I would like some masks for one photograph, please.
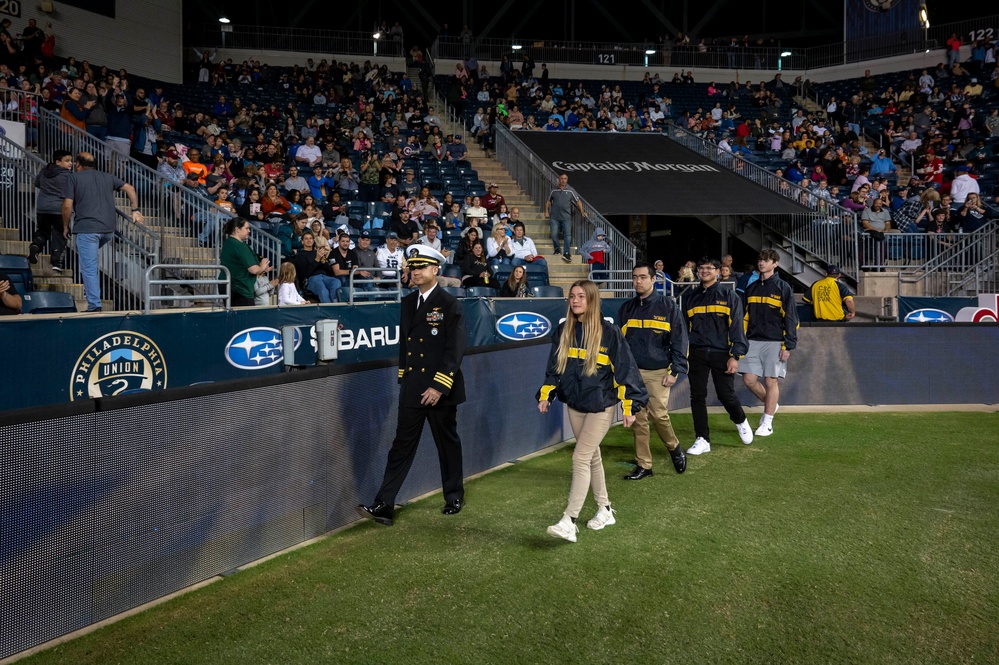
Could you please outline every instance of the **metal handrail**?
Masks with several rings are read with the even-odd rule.
[[[355,284],[372,284],[378,287],[384,284],[395,284],[395,289],[379,289],[376,293],[386,296],[395,296],[395,302],[400,302],[402,297],[403,289],[401,282],[401,268],[355,267],[350,272],[348,280],[349,294],[349,304],[353,306],[355,299]],[[376,273],[397,273],[395,278],[376,277],[368,278],[358,278],[354,275],[359,270]]]
[[[494,126],[496,133],[496,157],[527,195],[542,210],[551,191],[557,187],[558,175],[547,163],[532,151],[510,130],[498,121]],[[606,265],[609,270],[631,269],[636,259],[637,249],[628,237],[615,228],[605,217],[581,196],[588,218],[582,219],[573,210],[572,235],[580,246],[589,239],[597,226],[604,229],[611,248]]]
[[[267,25],[260,26],[233,24],[220,25],[216,23],[203,25],[185,36],[187,41],[201,48],[213,48],[289,51],[354,55],[405,56],[403,41],[393,39],[388,35],[374,39],[374,31],[354,31],[307,28],[290,28]]]
[[[444,40],[438,37],[428,49],[436,59],[464,59],[473,53],[481,60],[499,61],[506,54],[516,67],[523,55],[530,55],[536,62],[655,67],[693,67],[709,69],[812,71],[819,69],[920,52],[942,48],[951,34],[956,32],[967,44],[970,31],[994,30],[999,21],[999,16],[994,15],[935,25],[929,28],[919,27],[886,35],[804,48],[741,46],[735,49],[727,44],[706,45],[702,51],[696,44],[676,46],[667,49],[660,43],[649,42],[627,43],[591,42],[520,38],[509,39],[477,38],[467,41],[454,37]]]
[[[922,294],[928,296],[935,295],[939,296],[950,295],[964,286],[967,282],[969,275],[978,271],[980,266],[994,269],[994,266],[987,263],[985,258],[994,256],[999,238],[996,223],[992,223],[970,234],[958,234],[952,245],[928,259],[921,265],[899,271],[898,278],[900,293],[903,289],[903,284],[914,285],[922,285]],[[955,284],[948,286],[953,278]],[[952,277],[956,273],[958,277]]]
[[[781,236],[799,248],[802,254],[810,254],[826,264],[838,264],[845,275],[856,279],[859,273],[857,261],[859,254],[856,214],[841,205],[817,196],[808,189],[797,185],[738,155],[719,150],[716,143],[712,142],[670,122],[664,134],[684,146],[767,189],[804,207],[800,214],[778,215],[753,215],[755,219],[768,230]]]
[[[149,267],[145,272],[144,287],[145,313],[151,313],[151,302],[206,300],[224,300],[226,310],[231,310],[231,272],[225,265],[183,264],[156,264]],[[153,271],[162,269],[176,269],[211,270],[225,272],[225,279],[161,279],[155,280],[151,278]],[[224,294],[181,294],[153,296],[151,292],[151,287],[160,285],[171,286],[202,286],[207,285],[226,286]]]
[[[612,285],[609,289],[601,286],[601,291],[610,290],[614,292],[614,297],[632,297],[634,294],[632,276],[632,270],[591,270],[586,278],[601,285],[606,284]],[[697,280],[691,281],[676,281],[666,278],[664,285],[669,287],[669,295],[675,298],[690,288],[697,287],[701,283]],[[719,284],[736,289],[737,281],[718,281]]]

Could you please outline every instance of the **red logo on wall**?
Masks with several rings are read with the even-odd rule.
[[[967,307],[960,309],[954,320],[960,322],[991,323],[999,323],[999,295],[995,294],[980,294],[978,297],[978,307]]]

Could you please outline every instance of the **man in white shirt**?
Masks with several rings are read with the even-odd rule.
[[[514,221],[512,225],[514,235],[510,242],[510,246],[512,250],[511,262],[513,266],[532,264],[536,265],[547,266],[547,262],[543,257],[539,257],[536,247],[532,239],[525,235],[525,227],[523,223],[519,221]],[[519,218],[519,208],[514,208],[511,212],[511,219],[514,219],[514,212]]]
[[[376,251],[376,267],[391,270],[381,271],[378,276],[384,278],[397,279],[399,276],[397,269],[402,266],[404,255],[399,243],[398,235],[394,232],[389,232],[386,237],[386,244]]]
[[[445,258],[448,264],[452,263],[453,259],[453,252],[444,247],[439,236],[439,230],[436,224],[427,224],[424,228],[424,235],[419,238],[417,242],[424,245],[429,246],[441,253]]]
[[[930,88],[931,90],[934,85],[935,81],[933,76],[929,75],[927,70],[923,69],[921,77],[918,80],[920,88]]]
[[[922,143],[921,139],[918,138],[918,134],[914,131],[910,133],[909,138],[904,141],[901,145],[902,155],[903,159],[908,159],[915,151],[919,149]]]
[[[314,137],[310,136],[306,140],[305,144],[300,146],[295,154],[295,159],[298,163],[307,165],[311,167],[322,162],[322,152],[320,148],[316,146]]]
[[[960,209],[964,204],[968,194],[973,193],[980,194],[980,188],[978,182],[970,175],[968,166],[964,165],[960,165],[955,168],[956,175],[952,183],[950,191],[952,199],[952,209]]]

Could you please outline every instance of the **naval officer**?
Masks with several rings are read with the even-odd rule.
[[[463,506],[463,478],[461,444],[457,431],[456,415],[457,405],[465,401],[464,382],[460,366],[465,347],[466,331],[462,310],[456,298],[438,286],[437,275],[446,258],[428,245],[416,244],[405,250],[411,283],[418,289],[401,300],[399,371],[400,394],[396,435],[389,453],[383,481],[373,504],[357,506],[359,515],[385,525],[392,525],[396,497],[414,460],[425,421],[429,421],[440,463],[445,504],[442,512],[447,515],[459,514]]]

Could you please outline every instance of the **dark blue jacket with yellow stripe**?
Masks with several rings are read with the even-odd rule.
[[[748,343],[744,329],[743,310],[741,299],[733,290],[721,287],[717,281],[711,287],[705,288],[698,286],[683,297],[682,306],[684,318],[688,326],[690,348],[727,353],[731,357],[738,360],[748,352]]]
[[[546,370],[545,383],[538,392],[537,399],[551,402],[556,397],[574,410],[587,413],[599,413],[621,401],[624,415],[634,415],[647,405],[649,397],[629,347],[617,326],[603,319],[597,371],[593,376],[584,376],[583,371],[587,352],[582,346],[582,325],[577,323],[576,342],[569,350],[566,368],[562,375],[556,372],[559,344],[565,321],[556,328]]]
[[[637,296],[625,302],[618,312],[618,323],[639,368],[643,370],[656,370],[667,369],[675,376],[687,373],[687,333],[679,307],[672,297],[654,291],[647,299]]]
[[[775,273],[770,278],[754,282],[746,288],[745,294],[746,306],[745,327],[748,340],[769,341],[781,341],[783,349],[792,350],[796,348],[796,335],[798,324],[797,308],[792,288]]]

